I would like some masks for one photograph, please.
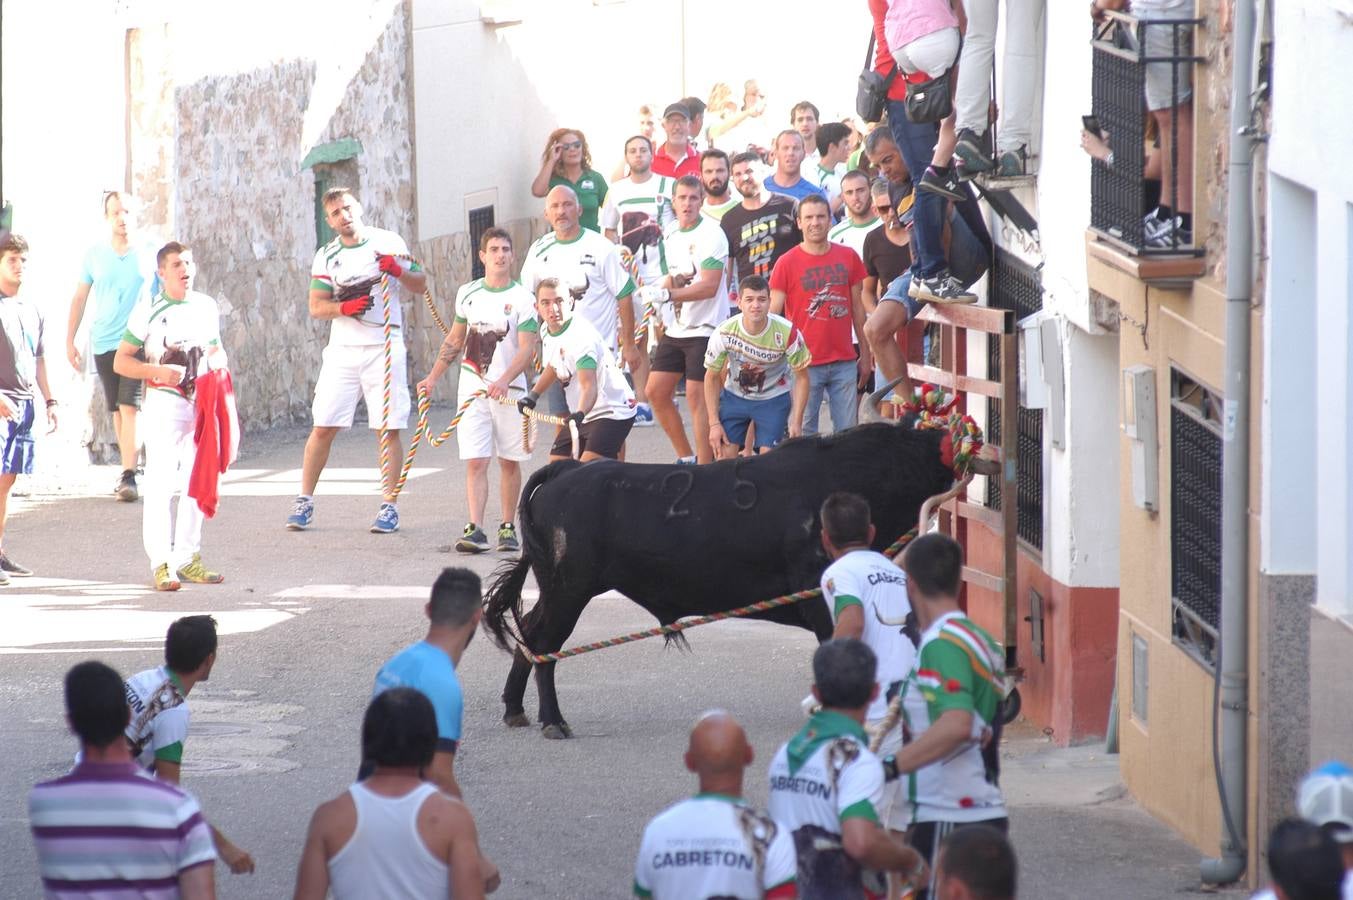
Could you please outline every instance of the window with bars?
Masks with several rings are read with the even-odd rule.
[[[1016,416],[1017,440],[1017,528],[1019,538],[1038,550],[1043,547],[1043,426],[1042,411],[1018,407]],[[992,306],[1015,311],[1016,319],[1022,319],[1041,310],[1044,303],[1040,273],[1003,248],[997,248],[992,283],[993,287]],[[997,445],[1001,440],[1002,417],[999,401],[987,399],[987,441]],[[991,335],[988,339],[988,372],[1000,372],[999,339]],[[988,479],[986,505],[994,510],[1000,507],[999,483],[994,479]]]
[[[1170,493],[1171,499],[1170,522],[1172,621],[1173,640],[1209,667],[1215,666],[1221,602],[1221,549],[1222,479],[1221,396],[1180,371],[1171,370]]]
[[[491,205],[472,208],[468,213],[468,220],[472,265],[471,275],[472,279],[482,278],[485,274],[485,269],[478,252],[481,238],[485,231],[495,225],[495,208]]]

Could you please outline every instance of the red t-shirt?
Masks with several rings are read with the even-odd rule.
[[[897,68],[885,36],[884,22],[889,0],[867,0],[872,17],[875,40],[875,56],[872,68],[880,75],[886,77]],[[899,71],[891,82],[887,94],[888,100],[905,101],[907,78]]]
[[[701,165],[700,156],[693,146],[688,145],[687,154],[678,164],[667,152],[665,142],[659,144],[652,161],[651,168],[653,173],[659,175],[675,179],[688,174],[699,177]]]
[[[770,284],[772,291],[783,291],[786,295],[784,315],[803,333],[812,357],[812,366],[856,358],[853,342],[852,289],[862,284],[866,274],[860,258],[854,250],[844,245],[831,243],[827,253],[819,256],[810,254],[801,246],[794,247],[777,261],[771,275]]]

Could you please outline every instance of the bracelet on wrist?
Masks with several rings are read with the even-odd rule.
[[[46,407],[50,409],[59,405],[57,399],[48,398],[46,401]]]

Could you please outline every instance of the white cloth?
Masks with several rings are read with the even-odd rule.
[[[608,347],[617,347],[619,317],[618,300],[633,291],[633,282],[622,261],[620,248],[597,232],[584,228],[572,241],[562,241],[551,231],[532,244],[523,263],[520,282],[534,295],[535,288],[542,279],[549,277],[560,280],[561,294],[570,298],[572,312],[584,318],[600,333]]]
[[[597,399],[585,418],[585,422],[605,418],[620,420],[633,418],[635,414],[635,401],[633,392],[617,365],[611,348],[584,317],[576,316],[567,320],[559,333],[553,335],[547,327],[542,329],[542,364],[550,366],[564,387],[568,408],[579,411],[582,391],[581,382],[575,377],[580,368],[593,370],[597,383]]]
[[[352,425],[359,396],[365,400],[370,428],[400,430],[406,428],[411,404],[407,376],[407,361],[403,343],[396,340],[391,349],[391,400],[388,420],[384,406],[384,371],[385,353],[383,344],[355,345],[338,345],[331,342],[322,352],[322,362],[312,407],[313,425],[325,427],[348,427]]]
[[[840,243],[853,249],[860,258],[864,260],[864,242],[869,233],[882,225],[882,219],[875,215],[867,222],[863,224],[856,224],[848,216],[832,228],[829,233],[829,240],[834,243]]]
[[[877,659],[876,672],[879,694],[867,711],[867,718],[878,720],[886,715],[888,704],[887,693],[894,685],[899,688],[916,663],[916,648],[902,632],[901,624],[910,611],[906,574],[884,555],[873,550],[861,549],[846,553],[827,568],[820,579],[823,596],[834,624],[843,610],[852,605],[860,605],[863,615],[862,641],[873,650]]]
[[[417,817],[423,803],[439,791],[433,784],[423,783],[403,796],[395,798],[378,796],[359,783],[350,786],[349,791],[357,811],[356,829],[350,839],[328,862],[331,895],[335,900],[402,900],[406,898],[446,897],[450,895],[450,870],[446,862],[432,856],[417,829]]]
[[[311,289],[337,294],[344,287],[381,278],[377,255],[408,255],[408,246],[399,235],[382,229],[365,227],[359,243],[348,247],[338,235],[316,253],[312,266]],[[373,283],[371,290],[373,306],[359,317],[341,316],[332,320],[329,345],[367,345],[384,343],[384,300],[379,283]],[[390,320],[394,331],[394,339],[402,352],[400,287],[396,279],[390,277],[386,282],[389,290]],[[401,265],[407,268],[408,262],[401,260]]]
[[[671,806],[652,820],[645,829],[635,866],[635,890],[658,900],[715,897],[759,899],[765,891],[795,879],[796,865],[795,846],[787,831],[763,814],[754,811],[739,799],[712,794],[701,794]],[[764,859],[758,864],[758,844],[763,849]]]
[[[158,365],[168,348],[209,350],[220,345],[218,304],[211,296],[195,291],[188,291],[183,300],[173,300],[163,293],[143,296],[134,307],[128,319],[124,339],[142,349],[148,362]],[[152,379],[145,382],[147,396],[156,392],[165,393],[188,405],[183,389],[176,385],[162,384]],[[195,375],[205,371],[204,365]]]
[[[937,78],[957,63],[960,46],[960,37],[957,27],[950,27],[926,35],[892,50],[893,60],[902,72],[908,75],[924,71],[931,79]]]
[[[456,431],[459,458],[463,460],[494,458],[517,462],[529,459],[531,455],[522,445],[522,418],[515,405],[509,405],[484,397],[474,401],[466,411]],[[533,447],[536,423],[534,419],[528,419],[528,427]],[[514,392],[509,395],[514,401],[522,395]]]
[[[161,388],[146,390],[141,412],[139,429],[145,443],[146,459],[145,471],[140,483],[143,511],[143,544],[153,570],[166,563],[171,575],[200,551],[204,516],[196,502],[188,496],[188,486],[196,453],[194,409],[187,401]]]
[[[724,273],[728,265],[729,251],[727,239],[718,223],[701,216],[691,228],[682,228],[675,220],[664,229],[663,244],[664,268],[665,274],[690,276],[692,284],[706,270],[715,270],[720,273],[714,295],[706,300],[682,303],[666,329],[666,334],[672,338],[707,337],[726,319],[730,303]]]
[[[1044,0],[1005,0],[1006,13],[1003,67],[1004,86],[999,108],[998,151],[1015,150],[1031,141],[1035,89],[1042,67],[1037,38],[1044,11]],[[990,84],[1000,0],[969,0],[965,5],[968,21],[961,56],[955,102],[957,130],[969,129],[978,134],[988,131]]]

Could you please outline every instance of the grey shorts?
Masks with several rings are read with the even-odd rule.
[[[1148,63],[1145,68],[1144,81],[1145,100],[1149,111],[1165,110],[1188,101],[1191,97],[1191,86],[1192,62],[1183,61],[1178,63]],[[1173,35],[1176,29],[1167,25],[1144,25],[1143,56],[1150,57],[1186,56],[1192,54],[1192,28],[1183,26],[1178,27],[1179,45],[1176,53]],[[1177,86],[1172,86],[1172,68],[1177,74]]]

